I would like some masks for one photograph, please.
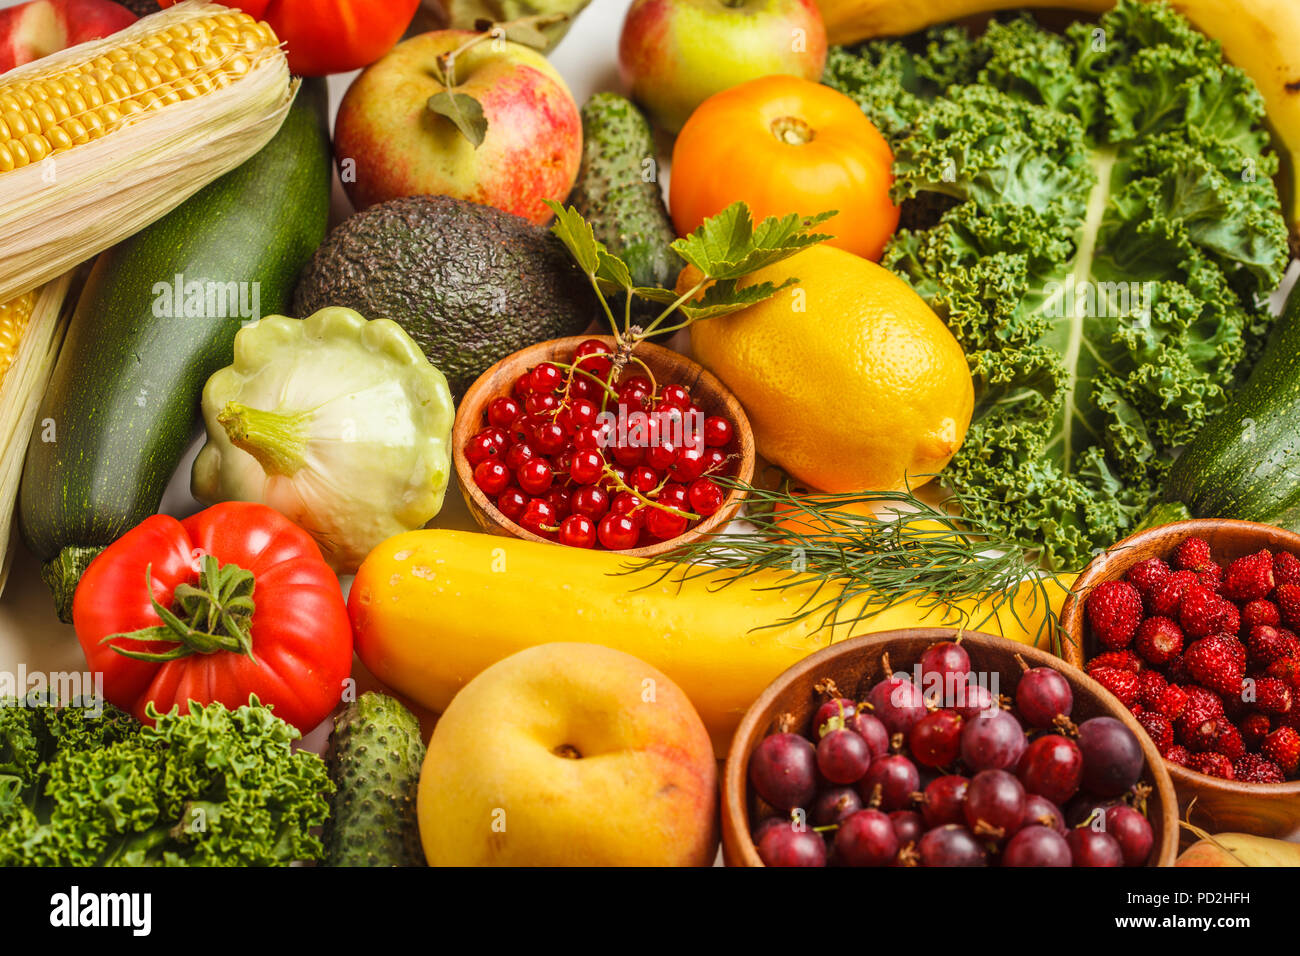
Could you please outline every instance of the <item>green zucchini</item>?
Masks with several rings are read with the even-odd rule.
[[[1179,514],[1178,505],[1185,506],[1191,517],[1239,519],[1265,523],[1300,532],[1300,284],[1291,293],[1265,350],[1247,382],[1236,392],[1225,411],[1206,424],[1175,462],[1165,485],[1166,508],[1157,509],[1170,516]]]
[[[597,93],[581,109],[584,142],[581,168],[569,201],[591,225],[596,238],[628,265],[634,285],[672,289],[683,262],[668,248],[676,238],[656,173],[654,144],[648,122],[628,99],[613,93]]]
[[[46,564],[42,571],[65,621],[79,574],[99,550],[157,511],[165,488],[194,435],[202,387],[211,374],[232,361],[234,336],[246,319],[288,311],[297,276],[325,235],[329,210],[331,165],[328,129],[328,94],[323,80],[305,81],[278,134],[256,156],[206,187],[164,217],[98,257],[80,297],[29,444],[20,486],[19,527],[28,547]]]

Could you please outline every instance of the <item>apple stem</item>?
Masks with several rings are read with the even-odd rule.
[[[458,47],[437,57],[437,66],[442,75],[438,78],[448,90],[456,86],[455,67],[456,58],[470,49],[488,39],[501,42],[509,41],[511,32],[516,34],[512,41],[539,48],[529,35],[540,35],[540,31],[570,19],[569,14],[555,13],[524,17],[509,21],[495,22],[484,19],[477,20],[474,25],[477,32]]]

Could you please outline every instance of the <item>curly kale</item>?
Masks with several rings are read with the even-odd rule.
[[[1218,46],[1164,4],[1124,0],[1094,23],[1075,23],[1062,34],[1045,31],[1028,15],[992,23],[978,38],[954,26],[831,52],[825,81],[853,98],[891,140],[895,153],[895,199],[903,203],[903,224],[881,261],[910,282],[947,322],[967,353],[978,392],[975,416],[965,444],[944,475],[985,521],[1039,551],[1050,568],[1076,568],[1130,530],[1149,509],[1178,449],[1225,406],[1228,393],[1246,376],[1271,326],[1263,298],[1279,283],[1287,261],[1286,241],[1261,97],[1248,76],[1223,61]]]
[[[142,725],[123,712],[106,705],[99,717],[86,708],[23,706],[11,699],[0,705],[0,865],[84,866],[127,865],[258,866],[321,858],[324,849],[312,830],[326,822],[331,785],[320,757],[291,747],[300,734],[251,697],[250,704],[231,711],[219,704],[190,705],[188,714],[148,712],[155,726]]]

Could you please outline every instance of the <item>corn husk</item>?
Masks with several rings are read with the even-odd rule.
[[[247,53],[248,68],[227,84],[187,100],[151,106],[133,117],[126,126],[54,153],[39,161],[0,174],[0,301],[7,301],[53,279],[161,217],[210,182],[244,162],[270,140],[279,128],[297,91],[297,81],[291,79],[283,49],[275,45]],[[104,39],[76,46],[0,75],[0,95],[22,81],[54,79],[67,70],[194,19],[238,13],[219,4],[188,0]],[[216,62],[231,74],[234,55]],[[141,97],[166,87],[165,83],[141,92]]]
[[[7,581],[13,549],[15,507],[25,455],[40,403],[52,373],[75,303],[75,296],[69,294],[75,283],[75,272],[68,272],[37,291],[33,312],[21,339],[15,359],[0,384],[0,547],[5,548],[0,563],[0,595]]]

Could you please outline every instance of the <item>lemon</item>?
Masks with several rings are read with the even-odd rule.
[[[750,417],[759,453],[804,484],[828,492],[916,488],[942,469],[961,446],[970,422],[975,396],[964,352],[944,323],[903,280],[873,262],[829,246],[819,244],[749,276],[742,284],[798,278],[799,283],[741,311],[691,325],[693,355],[733,391]],[[678,287],[691,279],[684,273]]]

